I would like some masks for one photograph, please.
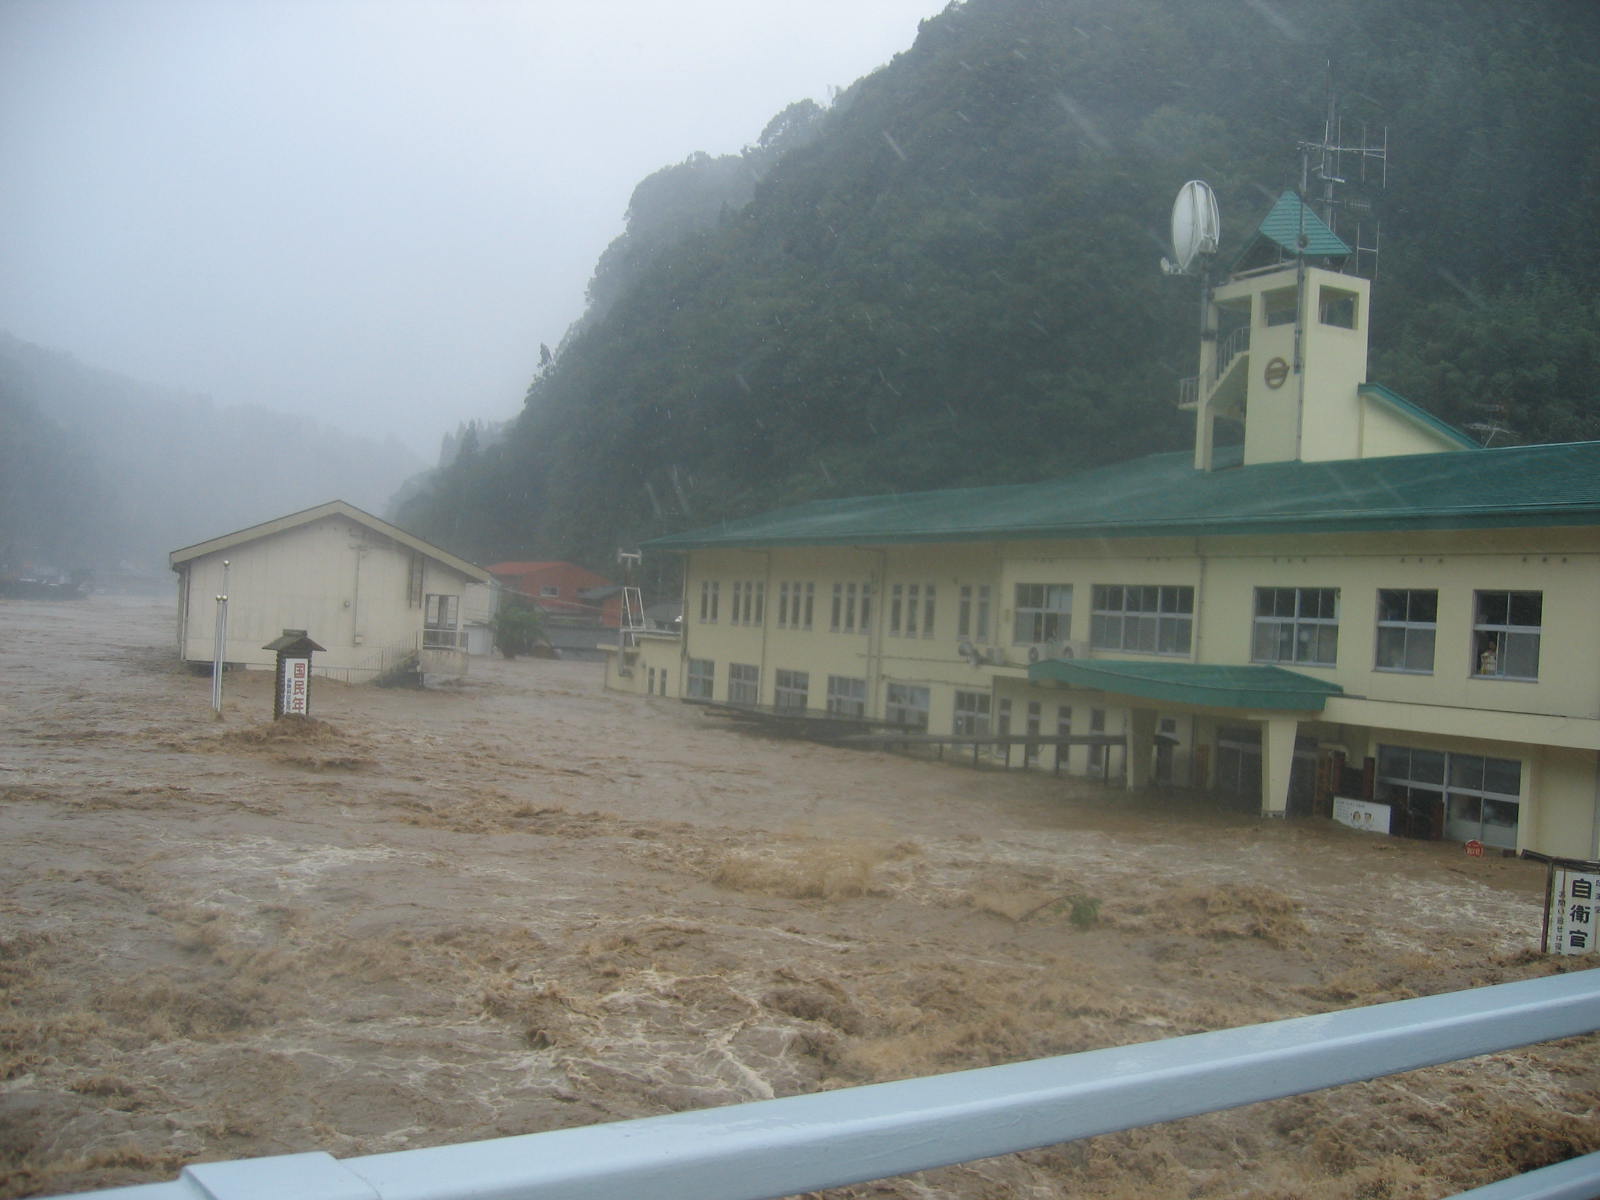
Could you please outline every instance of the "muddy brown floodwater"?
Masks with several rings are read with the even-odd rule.
[[[1147,1040],[1544,974],[1561,967],[1536,955],[1544,871],[1523,860],[1465,858],[1459,847],[1374,838],[1320,822],[1264,823],[1178,795],[1128,796],[1102,786],[756,737],[679,703],[605,694],[594,663],[478,660],[462,685],[419,692],[315,683],[312,723],[273,724],[267,674],[230,674],[222,720],[212,718],[209,679],[176,668],[171,605],[99,596],[81,604],[0,602],[0,904],[0,1195],[13,1197],[171,1178],[187,1162],[323,1149],[347,1156],[607,1121]],[[1431,1198],[1600,1147],[1600,1042],[1586,1037],[1158,1127],[833,1192],[860,1197]]]

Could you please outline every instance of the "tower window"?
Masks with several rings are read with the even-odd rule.
[[[1319,292],[1319,319],[1322,324],[1345,329],[1357,329],[1357,293],[1330,287],[1320,287]]]

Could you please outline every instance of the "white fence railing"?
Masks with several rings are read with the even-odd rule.
[[[95,1192],[97,1200],[629,1200],[762,1200],[1029,1149],[1349,1083],[1600,1029],[1600,969],[1041,1060],[610,1124],[338,1160],[322,1152],[189,1166],[176,1181]],[[1478,1200],[1583,1200],[1600,1195],[1600,1153],[1490,1185],[1468,1194]]]

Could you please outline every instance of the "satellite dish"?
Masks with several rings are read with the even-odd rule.
[[[1211,188],[1204,181],[1194,180],[1183,184],[1174,203],[1171,219],[1172,244],[1176,261],[1171,263],[1163,259],[1163,269],[1172,274],[1187,274],[1196,258],[1216,253],[1220,231],[1220,220],[1215,196]]]

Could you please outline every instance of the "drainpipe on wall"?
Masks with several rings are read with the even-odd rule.
[[[760,668],[763,687],[771,685],[774,695],[774,707],[776,707],[775,680],[768,680],[768,621],[767,598],[772,589],[772,551],[761,551],[767,563],[763,579],[760,634],[761,639]],[[757,704],[761,700],[758,693]]]
[[[690,622],[688,618],[690,599],[689,580],[691,556],[689,552],[683,552],[682,557],[682,566],[680,596],[679,636],[680,642],[680,661],[678,675],[678,698],[683,699],[686,695],[687,661],[689,657],[689,636]]]
[[[875,551],[878,557],[878,568],[871,581],[873,592],[873,618],[869,632],[867,660],[867,675],[869,686],[868,706],[866,717],[880,720],[884,710],[882,702],[881,658],[887,605],[886,594],[887,550]]]

